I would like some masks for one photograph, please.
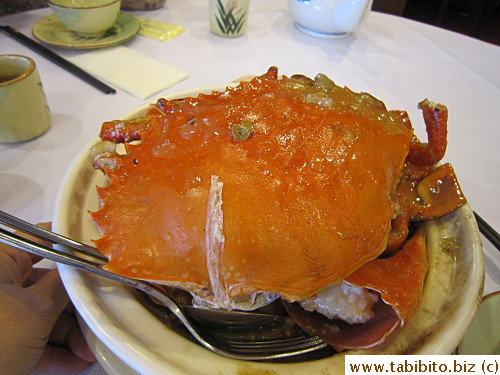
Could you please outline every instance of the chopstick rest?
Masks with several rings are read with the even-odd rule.
[[[71,62],[93,74],[103,80],[143,100],[177,83],[186,78],[188,74],[181,70],[171,66],[163,62],[123,46],[114,47],[87,52],[68,58]]]

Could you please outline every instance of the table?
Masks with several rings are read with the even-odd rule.
[[[471,206],[496,229],[500,228],[500,203],[498,197],[500,183],[498,145],[500,134],[498,104],[500,100],[500,48],[465,36],[395,16],[372,12],[358,32],[344,39],[332,40],[314,38],[298,31],[288,13],[285,0],[251,0],[248,31],[240,38],[223,38],[212,34],[208,27],[208,3],[194,0],[168,0],[162,9],[131,13],[142,17],[184,26],[186,32],[166,43],[139,35],[123,45],[186,71],[189,78],[160,93],[156,97],[192,88],[228,82],[241,76],[262,74],[272,65],[278,66],[283,74],[301,73],[310,76],[323,72],[338,84],[349,86],[352,90],[369,92],[384,101],[389,109],[407,109],[420,139],[426,139],[421,113],[415,105],[424,98],[447,104],[449,111],[449,146],[444,160],[452,163]],[[36,61],[53,116],[52,127],[45,135],[31,141],[17,144],[0,144],[0,209],[32,222],[51,221],[55,199],[64,175],[77,153],[97,136],[102,122],[117,118],[145,102],[119,90],[115,95],[105,95],[0,32],[0,53],[15,53],[30,56]],[[487,274],[484,294],[500,289],[500,252],[483,238]],[[32,25],[52,11],[47,8],[0,17],[0,24],[7,24],[30,36]],[[55,52],[66,57],[93,52],[54,48]]]

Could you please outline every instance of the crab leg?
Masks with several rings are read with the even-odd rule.
[[[103,123],[101,130],[100,136],[103,141],[110,141],[116,143],[127,143],[141,139],[140,133],[151,125],[152,121],[152,117],[163,116],[174,111],[182,106],[184,102],[184,99],[178,99],[168,100],[161,97],[154,106],[153,104],[145,116],[128,120],[115,120]]]
[[[400,249],[404,244],[409,233],[409,222],[433,219],[444,215],[463,205],[466,201],[457,179],[456,175],[451,165],[447,163],[418,178],[407,178],[400,182],[397,189],[397,196],[399,208],[399,213],[391,222],[391,230],[388,237],[388,241],[385,254],[390,254]],[[403,172],[407,176],[418,177],[416,170],[421,168],[409,165],[405,165]]]
[[[149,126],[150,122],[151,122],[149,117],[142,117],[137,119],[127,120],[116,120],[103,123],[101,130],[100,137],[103,141],[110,141],[116,143],[126,143],[131,142],[136,140],[140,140],[140,130],[144,128]]]
[[[444,164],[433,171],[427,176],[418,182],[416,186],[416,193],[420,200],[412,203],[410,216],[412,221],[426,220],[436,218],[450,212],[464,204],[466,200],[462,192],[456,176],[452,167],[450,164]]]
[[[446,106],[429,101],[425,99],[417,105],[423,112],[424,121],[426,125],[426,131],[428,135],[428,143],[422,143],[415,136],[412,141],[407,159],[408,162],[417,166],[430,166],[435,164],[441,160],[445,154],[447,143],[447,126],[448,112]]]

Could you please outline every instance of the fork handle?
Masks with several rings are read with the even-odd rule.
[[[98,270],[105,271],[97,267],[103,263],[97,263],[89,259],[81,258],[69,253],[64,252],[52,247],[46,246],[18,235],[2,228],[0,228],[0,242],[2,242],[13,247],[38,255],[56,262],[68,265],[74,267],[97,274]]]
[[[71,247],[71,249],[93,257],[104,262],[107,262],[107,258],[98,252],[96,248],[79,242],[34,225],[0,210],[0,223],[4,224],[13,228],[35,236],[39,238],[45,239],[51,242],[62,244]]]

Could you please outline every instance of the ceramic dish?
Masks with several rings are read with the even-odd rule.
[[[467,331],[457,351],[461,355],[500,355],[500,326],[498,323],[498,319],[500,312],[500,290],[484,297],[480,306],[471,325]]]
[[[33,26],[32,31],[33,35],[42,42],[56,46],[75,49],[89,49],[107,47],[125,42],[135,36],[138,32],[140,28],[140,22],[134,17],[125,13],[120,13],[113,27],[100,36],[94,37],[80,35],[68,29],[59,21],[55,15],[51,15],[44,18],[39,21]]]
[[[98,363],[94,364],[92,368],[88,369],[85,373],[85,375],[139,375],[139,373],[135,371],[117,356],[101,342],[79,315],[78,317],[78,321],[85,338],[89,346],[96,357]]]
[[[61,276],[70,296],[85,322],[101,342],[126,364],[141,374],[189,375],[195,373],[201,375],[224,374],[265,373],[293,375],[342,373],[344,368],[344,354],[310,362],[290,364],[251,363],[226,359],[210,352],[175,333],[157,319],[142,306],[131,291],[122,285],[64,266],[60,266]],[[473,318],[482,295],[484,279],[484,264],[478,229],[471,208],[466,205],[445,217],[428,224],[428,250],[431,260],[422,302],[415,315],[391,344],[384,349],[359,351],[349,354],[394,354],[398,353],[429,354],[450,354],[456,349]],[[90,144],[77,158],[68,173],[59,193],[54,219],[54,230],[87,243],[100,236],[86,211],[99,209],[94,186],[106,184],[103,175],[92,168],[92,159],[89,153]],[[222,91],[226,86],[219,86],[183,92],[166,98],[170,99],[196,95],[201,92],[210,93],[215,89]],[[144,106],[123,117],[124,119],[143,115],[148,107]]]

